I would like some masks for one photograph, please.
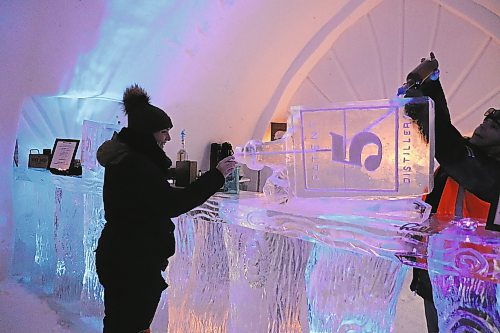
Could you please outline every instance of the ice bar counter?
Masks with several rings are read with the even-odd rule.
[[[265,143],[253,140],[236,150],[236,159],[252,168],[272,167],[273,173],[264,186],[264,193],[242,192],[238,195],[216,194],[201,206],[175,219],[176,253],[170,260],[165,276],[169,286],[161,299],[152,329],[157,332],[392,332],[397,300],[405,277],[411,266],[429,270],[441,332],[497,332],[500,325],[498,284],[500,280],[498,232],[485,230],[483,221],[429,218],[430,207],[419,198],[432,187],[433,159],[433,103],[425,98],[349,103],[323,108],[294,108],[289,119],[287,132],[281,140]],[[103,170],[95,161],[95,148],[110,136],[115,128],[100,121],[83,121],[82,151],[83,177],[54,176],[46,171],[28,169],[21,163],[14,171],[14,192],[15,244],[12,274],[27,285],[63,304],[77,303],[81,316],[101,320],[103,311],[103,292],[95,272],[94,252],[100,232],[105,222],[102,201]],[[422,135],[420,125],[408,116],[408,111],[417,109],[426,114],[430,135]]]

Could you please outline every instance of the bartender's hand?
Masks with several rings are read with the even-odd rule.
[[[220,171],[224,177],[226,177],[233,171],[236,166],[236,162],[234,156],[228,156],[222,160],[217,164],[216,169]]]

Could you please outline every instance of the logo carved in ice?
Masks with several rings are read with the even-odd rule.
[[[489,271],[489,265],[487,259],[481,253],[476,250],[470,248],[466,248],[457,250],[455,254],[455,266],[458,271],[469,274],[475,275],[484,276],[488,275]]]
[[[445,323],[446,327],[444,331],[449,332],[466,333],[464,332],[484,333],[488,332],[489,333],[498,332],[493,322],[490,322],[484,318],[488,318],[487,314],[479,312],[478,309],[463,308],[457,310],[450,315],[447,319]]]
[[[349,192],[358,195],[363,192],[367,193],[372,192],[397,193],[403,181],[398,175],[404,161],[400,158],[399,143],[403,144],[402,131],[403,126],[404,118],[399,115],[400,109],[388,105],[381,108],[366,109],[362,108],[342,109],[301,109],[298,113],[293,115],[295,123],[300,122],[296,127],[300,130],[296,136],[299,140],[293,142],[295,148],[302,152],[301,158],[302,166],[297,175],[300,179],[300,189],[310,193],[323,191],[333,193]]]
[[[341,162],[339,163],[349,164],[361,167],[363,164],[361,160],[363,148],[370,144],[375,144],[377,147],[377,154],[373,155],[367,156],[364,162],[364,167],[369,171],[374,171],[380,166],[382,158],[382,143],[378,136],[370,132],[360,132],[353,137],[349,149],[349,160],[346,160],[346,145],[345,138],[342,136],[333,132],[329,132],[332,138],[332,161]]]

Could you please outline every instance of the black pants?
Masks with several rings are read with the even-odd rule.
[[[105,316],[103,322],[104,326],[103,333],[136,333],[149,328],[154,316],[162,292],[167,286],[161,274],[161,269],[153,264],[148,263],[146,260],[134,260],[130,257],[125,260],[121,260],[120,256],[114,256],[119,259],[113,259],[103,256],[102,253],[97,252],[96,257],[96,268],[99,279],[104,288],[104,294]]]
[[[428,333],[435,333],[439,332],[438,323],[438,317],[436,308],[433,301],[432,284],[427,270],[415,268],[413,270],[413,279],[409,288],[423,298],[424,302],[424,307]]]
[[[437,333],[439,332],[437,311],[434,304],[431,300],[424,299],[424,307],[427,326],[428,333]]]
[[[161,290],[149,288],[146,286],[139,286],[120,286],[116,287],[112,286],[105,287],[104,292],[105,316],[103,322],[104,326],[103,333],[137,333],[150,327],[152,321],[161,296]]]

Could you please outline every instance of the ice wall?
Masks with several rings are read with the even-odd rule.
[[[15,229],[14,234],[14,249],[12,274],[32,286],[63,301],[82,301],[82,315],[100,315],[102,311],[102,288],[98,282],[95,272],[95,258],[94,253],[97,243],[97,239],[104,224],[102,197],[103,170],[95,160],[96,151],[100,143],[107,139],[126,122],[119,101],[103,98],[76,98],[68,96],[34,96],[27,100],[23,106],[17,140],[19,161],[14,170],[13,192]],[[76,158],[81,160],[84,172],[80,177],[57,176],[44,169],[27,168],[29,149],[52,148],[55,138],[68,138],[81,140]]]

